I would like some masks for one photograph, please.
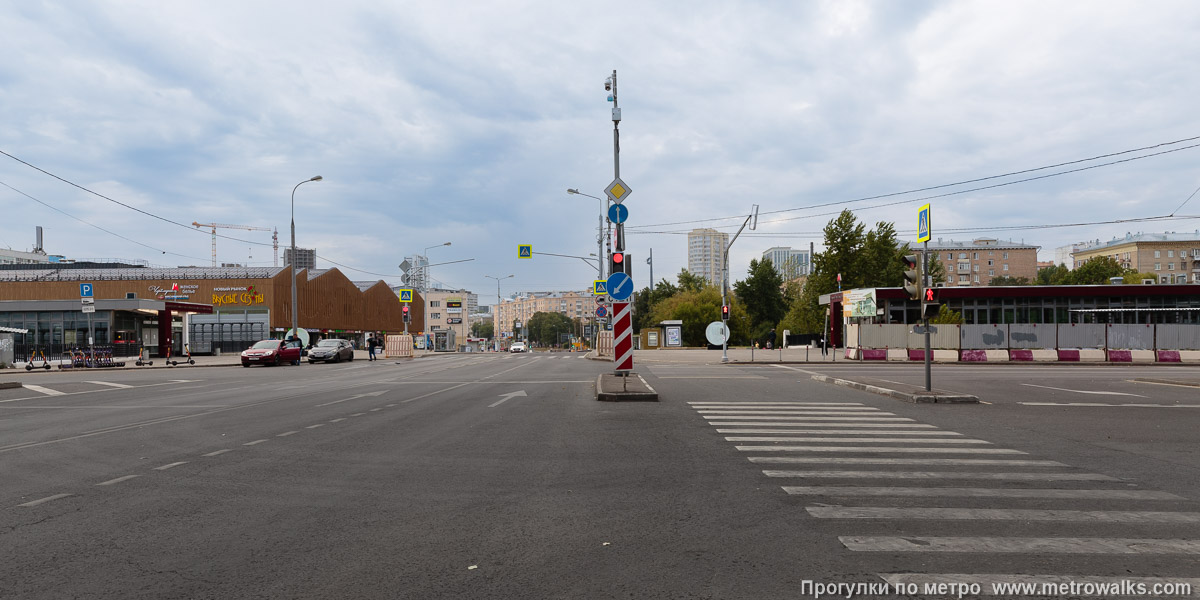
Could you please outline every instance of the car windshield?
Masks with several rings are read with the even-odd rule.
[[[276,340],[266,340],[255,343],[251,348],[258,349],[274,349],[279,346],[279,342]]]
[[[333,339],[325,339],[318,342],[317,347],[327,348],[336,347],[341,343],[341,340]]]

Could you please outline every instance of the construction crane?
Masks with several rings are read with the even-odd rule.
[[[272,235],[274,255],[274,266],[278,267],[278,233],[276,229],[261,227],[239,225],[223,224],[216,223],[202,224],[198,222],[193,222],[193,226],[198,227],[207,227],[211,229],[212,239],[212,266],[217,267],[217,228],[237,229],[255,231],[273,231]]]

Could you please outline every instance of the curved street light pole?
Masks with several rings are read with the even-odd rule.
[[[291,272],[291,282],[292,328],[293,335],[299,340],[298,319],[298,305],[296,275],[296,268],[297,252],[295,234],[294,203],[294,197],[297,188],[304,183],[323,180],[322,176],[318,175],[306,180],[302,181],[295,186],[291,195],[291,258],[290,262]]]
[[[597,256],[602,258],[598,261],[600,264],[598,278],[604,280],[603,268],[603,264],[608,261],[604,260],[605,254],[603,249],[605,236],[603,227],[604,221],[604,207],[605,199],[581,192],[577,189],[567,189],[567,194],[583,195],[600,201],[600,218],[598,224],[598,251]]]

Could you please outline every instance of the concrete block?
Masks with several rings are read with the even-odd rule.
[[[1033,351],[1028,349],[1013,349],[1009,351],[1009,357],[1011,361],[1018,362],[1033,362]]]
[[[959,358],[959,351],[948,349],[933,349],[932,362],[958,362]],[[924,349],[908,349],[908,361],[924,362]]]
[[[1181,363],[1200,363],[1200,351],[1194,350],[1182,350],[1178,351]]]
[[[1152,363],[1156,362],[1156,354],[1154,350],[1131,350],[1131,358],[1133,363]]]
[[[1109,362],[1124,363],[1132,362],[1132,352],[1129,350],[1107,350],[1107,358]]]
[[[1038,362],[1056,362],[1059,360],[1057,351],[1052,349],[1034,349],[1032,352],[1033,361]]]
[[[1170,363],[1182,363],[1180,353],[1181,352],[1177,351],[1165,350],[1167,351],[1157,351],[1157,357],[1156,355],[1157,362]]]
[[[908,351],[907,349],[888,348],[887,351],[887,361],[905,361],[909,360]]]
[[[850,360],[854,360],[858,359],[859,355],[859,348],[846,348],[845,357]]]
[[[861,360],[866,361],[882,361],[887,360],[888,351],[885,349],[861,349]]]
[[[1058,361],[1065,362],[1080,362],[1080,350],[1067,350],[1059,349],[1057,351]]]
[[[1079,349],[1079,362],[1104,362],[1106,359],[1105,351],[1100,349]]]
[[[965,362],[987,362],[988,359],[987,350],[961,350],[960,357],[960,361]]]
[[[1008,351],[991,349],[992,350],[985,350],[988,362],[1005,362],[1010,360]]]

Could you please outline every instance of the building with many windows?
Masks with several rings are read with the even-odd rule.
[[[765,260],[770,259],[775,270],[785,282],[810,274],[810,255],[808,250],[799,250],[788,247],[774,247],[765,251],[761,257]]]
[[[724,251],[729,241],[729,234],[709,228],[699,228],[688,233],[688,268],[689,273],[703,277],[713,284],[720,286],[722,282],[721,278],[723,270],[722,260]],[[729,277],[725,274],[726,282]]]
[[[596,306],[595,298],[590,291],[556,291],[552,292],[536,292],[520,294],[513,297],[504,299],[494,311],[496,336],[500,338],[513,338],[518,331],[516,324],[523,326],[536,312],[557,312],[573,319],[589,320],[594,318]]]
[[[303,269],[316,270],[316,258],[315,249],[297,248],[295,262],[297,269]],[[286,247],[284,253],[284,265],[288,265],[292,264],[292,248]]]
[[[1039,246],[990,238],[979,238],[967,243],[939,239],[935,242],[931,241],[928,246],[931,253],[935,253],[946,270],[947,279],[945,285],[949,287],[966,286],[988,286],[993,278],[1004,276],[1015,278],[1025,278],[1031,282],[1037,277],[1037,254]],[[910,243],[910,248],[920,251],[922,244]]]
[[[1116,238],[1106,243],[1097,243],[1072,253],[1074,268],[1093,258],[1107,255],[1117,261],[1122,267],[1139,271],[1156,273],[1159,284],[1200,283],[1200,232],[1178,232],[1126,234],[1124,238]]]
[[[452,347],[443,348],[445,351],[463,349],[470,332],[470,315],[478,308],[478,295],[466,290],[432,289],[424,291],[425,311],[424,327],[416,327],[425,333],[454,331]]]

